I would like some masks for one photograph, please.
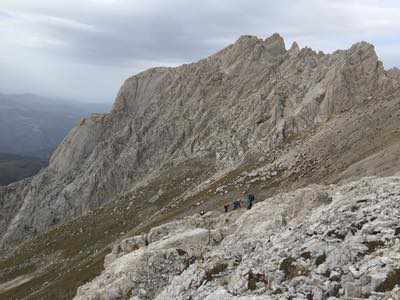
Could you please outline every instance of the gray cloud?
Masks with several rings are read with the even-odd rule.
[[[252,34],[264,37],[274,32],[280,32],[289,43],[296,40],[303,46],[310,46],[318,50],[331,51],[340,48],[348,48],[352,43],[362,40],[370,41],[376,45],[378,53],[387,67],[400,64],[400,4],[392,0],[300,0],[264,1],[258,0],[208,0],[198,1],[176,0],[94,0],[82,1],[74,0],[64,1],[38,0],[27,3],[23,0],[2,0],[0,7],[0,68],[5,71],[0,76],[0,90],[7,92],[33,92],[68,97],[112,99],[123,79],[141,70],[157,65],[174,65],[199,59],[231,43],[242,34]]]

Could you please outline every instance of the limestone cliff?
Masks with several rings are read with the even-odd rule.
[[[198,62],[173,68],[154,68],[129,78],[122,86],[111,112],[106,114],[95,114],[79,123],[62,142],[51,158],[49,167],[27,182],[18,183],[4,189],[0,193],[0,210],[3,217],[0,221],[1,244],[4,248],[46,231],[51,227],[85,214],[124,195],[148,184],[162,172],[180,172],[181,163],[197,161],[208,164],[206,168],[198,167],[197,173],[211,180],[197,183],[193,186],[207,186],[226,172],[245,166],[257,166],[255,174],[265,181],[264,170],[271,170],[276,176],[275,186],[281,182],[289,189],[313,182],[331,182],[356,177],[363,173],[391,175],[399,164],[397,157],[400,139],[398,111],[400,100],[398,71],[394,70],[386,71],[377,56],[372,45],[364,42],[355,44],[349,49],[326,54],[307,48],[300,49],[296,43],[287,51],[283,39],[275,34],[265,40],[250,36],[243,36],[235,43],[215,54]],[[244,181],[243,189],[254,187],[257,182]],[[192,187],[179,191],[186,194],[193,194]],[[269,191],[267,183],[262,189]],[[136,198],[131,201],[148,201]]]

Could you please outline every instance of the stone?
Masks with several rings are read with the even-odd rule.
[[[332,288],[325,284],[333,270],[340,270],[341,276],[333,278],[341,287],[338,295],[353,294],[359,286],[362,294],[368,294],[374,274],[386,272],[383,262],[394,271],[376,288],[378,293],[391,293],[397,281],[398,226],[399,178],[395,176],[400,166],[397,136],[400,123],[397,112],[400,99],[398,70],[385,71],[372,45],[361,41],[348,49],[326,54],[295,45],[287,52],[283,38],[275,34],[266,39],[246,35],[231,45],[198,62],[171,68],[153,68],[130,77],[123,83],[110,113],[93,115],[72,129],[51,156],[48,167],[32,178],[0,189],[0,249],[4,255],[12,255],[22,241],[33,247],[35,236],[44,236],[46,250],[58,255],[53,242],[68,236],[78,237],[92,253],[103,250],[105,240],[115,249],[105,258],[105,272],[78,289],[77,298],[105,296],[107,288],[120,290],[123,296],[139,297],[142,288],[148,298],[171,299],[202,299],[222,288],[235,297],[259,296],[285,298],[290,286],[295,297],[302,298],[311,287],[320,289],[325,293]],[[200,210],[214,209],[228,196],[242,198],[245,193],[254,191],[257,202],[251,210],[237,210],[221,217],[219,211],[183,218]],[[142,241],[130,238],[121,243],[122,235],[139,229],[147,229]],[[209,280],[206,272],[221,260],[229,266]],[[36,254],[37,266],[51,270],[46,253]],[[24,267],[17,262],[0,275],[12,274]],[[248,290],[248,270],[254,273],[252,289]],[[220,185],[230,194],[214,193]],[[70,257],[72,264],[83,262]],[[123,209],[132,201],[130,210]]]
[[[228,218],[225,213],[209,212],[203,216],[197,214],[152,228],[147,235],[149,244],[126,253],[105,265],[105,271],[91,282],[79,288],[75,299],[85,299],[95,295],[103,296],[107,290],[132,291],[135,297],[152,297],[158,300],[173,299],[284,299],[289,296],[303,300],[311,290],[315,299],[338,298],[342,297],[355,298],[375,297],[384,299],[378,295],[392,295],[400,273],[396,267],[400,241],[367,251],[358,252],[366,231],[358,229],[344,239],[330,237],[327,233],[337,226],[344,232],[351,231],[355,224],[363,224],[368,232],[368,224],[381,224],[376,227],[390,239],[395,236],[396,221],[400,212],[400,177],[368,178],[341,186],[330,186],[328,190],[333,199],[327,205],[318,197],[326,188],[314,185],[288,193],[278,195],[256,203],[251,210],[237,210],[234,218]],[[283,227],[275,220],[280,218],[276,210],[290,217],[291,228]],[[358,208],[359,213],[353,214],[353,208],[359,201],[359,196],[363,196],[362,206]],[[131,241],[142,240],[141,236],[124,239],[121,244]],[[303,205],[293,206],[294,199]],[[377,196],[366,196],[375,192]]]
[[[351,298],[362,298],[362,287],[356,283],[350,282],[348,282],[344,284],[345,296]]]
[[[7,216],[0,224],[1,245],[6,248],[32,237],[33,232],[44,233],[54,226],[53,221],[56,214],[59,224],[82,216],[88,211],[118,200],[125,193],[136,193],[130,187],[136,187],[141,199],[136,198],[134,202],[142,201],[158,203],[163,197],[157,193],[142,194],[161,173],[178,174],[185,169],[173,168],[191,162],[199,162],[198,178],[203,178],[204,190],[209,190],[212,180],[234,169],[244,158],[255,159],[271,154],[275,157],[273,166],[266,158],[263,168],[270,166],[270,173],[263,173],[279,182],[282,176],[294,179],[287,183],[287,189],[307,183],[306,176],[321,182],[328,173],[332,178],[331,182],[367,174],[389,173],[398,168],[395,149],[388,148],[388,155],[378,155],[377,148],[362,142],[369,139],[378,141],[380,132],[398,127],[398,118],[391,113],[396,110],[396,100],[399,96],[399,72],[395,69],[386,72],[378,59],[373,46],[364,42],[353,45],[350,49],[329,54],[318,53],[308,48],[301,49],[294,42],[290,50],[286,50],[283,38],[277,33],[265,39],[244,35],[235,43],[199,62],[172,68],[153,68],[128,78],[121,88],[110,113],[93,115],[73,128],[51,157],[48,167],[31,180],[18,183],[0,194],[0,201],[14,204],[3,208],[1,214]],[[343,175],[335,170],[335,155],[347,151],[346,145],[352,145]],[[366,98],[379,100],[379,113],[375,113],[374,106],[361,105]],[[182,192],[190,194],[196,191],[189,183]],[[293,140],[293,145],[282,151],[280,147]],[[352,109],[360,113],[351,114],[351,119],[345,114]],[[334,127],[322,125],[329,120]],[[195,174],[189,174],[183,178],[193,178]],[[366,152],[371,154],[369,158],[364,158]],[[215,157],[210,160],[204,157]]]

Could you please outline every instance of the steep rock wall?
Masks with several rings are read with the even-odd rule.
[[[370,105],[372,110],[376,103],[390,103],[389,110],[399,103],[398,77],[396,71],[385,71],[374,50],[374,46],[364,42],[356,44],[348,50],[341,50],[330,54],[318,53],[308,48],[301,49],[295,44],[287,51],[281,37],[275,34],[264,40],[250,36],[243,36],[234,44],[209,57],[198,62],[174,68],[154,68],[129,78],[122,86],[111,112],[107,114],[95,114],[81,121],[69,134],[57,149],[51,158],[49,167],[36,176],[28,183],[21,183],[17,191],[8,191],[0,194],[1,203],[9,203],[18,198],[16,207],[8,211],[0,229],[2,247],[6,247],[67,220],[72,219],[115,199],[122,193],[143,184],[160,170],[194,158],[213,157],[213,162],[219,170],[235,166],[247,157],[266,155],[294,138],[307,147],[310,137],[319,142],[328,142],[332,135],[326,132],[358,132],[358,127],[351,127],[363,117],[355,115],[353,120],[344,123],[343,116],[350,111],[356,111]],[[357,157],[358,150],[364,146],[363,139],[354,140],[355,157],[342,168],[366,156],[361,152]],[[319,149],[315,145],[308,148],[311,159],[327,149]],[[348,148],[346,141],[338,140],[335,147]],[[396,116],[390,116],[390,127],[398,122]],[[377,135],[373,129],[365,138],[371,138]],[[333,124],[333,128],[325,128],[326,123]]]

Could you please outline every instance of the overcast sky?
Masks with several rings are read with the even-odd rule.
[[[256,35],[263,38],[277,31],[285,38],[287,47],[296,39],[302,47],[307,46],[328,52],[340,48],[348,48],[357,41],[365,40],[375,44],[379,56],[384,61],[385,67],[400,66],[400,1],[396,0],[205,0],[199,1],[193,0],[0,0],[0,93],[31,93],[84,100],[112,101],[124,79],[138,72],[153,66],[172,66],[200,59],[233,42],[242,34]]]

